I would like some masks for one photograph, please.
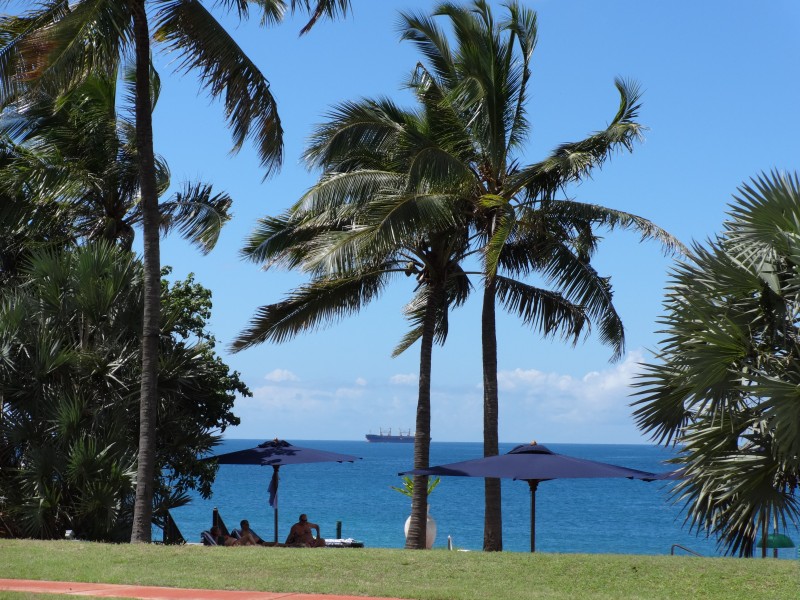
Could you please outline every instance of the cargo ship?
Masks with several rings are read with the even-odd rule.
[[[368,442],[389,443],[413,443],[415,436],[410,430],[405,430],[400,429],[398,435],[393,435],[391,428],[385,431],[381,428],[379,434],[367,434],[366,438]]]

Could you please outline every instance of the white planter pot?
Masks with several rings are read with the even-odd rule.
[[[430,507],[428,504],[427,508],[428,514],[427,513],[426,532],[426,548],[430,549],[434,544],[437,532],[437,527],[436,522],[433,517],[429,513]],[[405,522],[404,531],[407,540],[411,519],[410,515]]]

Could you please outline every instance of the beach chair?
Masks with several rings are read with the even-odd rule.
[[[255,537],[258,544],[263,545],[268,545],[272,546],[275,545],[274,543],[265,541],[251,526],[250,531]],[[240,528],[236,528],[231,531],[231,536],[239,540],[242,536],[242,531]]]
[[[231,535],[228,529],[225,525],[219,513],[218,508],[214,507],[212,514],[212,527],[217,526],[223,535]]]
[[[208,546],[218,546],[216,539],[214,538],[209,530],[203,530],[200,535],[200,539],[202,544]]]
[[[163,530],[163,545],[185,545],[186,541],[182,535],[176,523],[167,509]]]
[[[237,539],[241,539],[242,535],[242,531],[238,528],[235,528],[231,531],[230,535],[235,538]],[[251,528],[250,531],[259,539],[263,539]]]

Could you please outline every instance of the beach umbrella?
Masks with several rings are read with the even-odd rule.
[[[535,501],[538,484],[542,481],[567,478],[603,478],[608,477],[638,479],[646,481],[652,481],[658,478],[657,474],[595,461],[567,456],[553,452],[544,446],[533,442],[531,444],[517,446],[506,454],[404,472],[399,475],[453,476],[493,478],[507,478],[527,481],[530,487],[531,499],[531,523],[530,527],[531,543],[531,552],[535,552]]]
[[[766,557],[766,548],[773,548],[773,557],[778,558],[778,548],[793,548],[795,545],[791,538],[787,535],[775,532],[762,537],[762,539],[757,542],[756,547],[762,548],[762,557]]]
[[[268,489],[269,497],[269,504],[274,510],[274,541],[278,542],[278,495],[279,478],[278,473],[281,466],[288,465],[327,462],[353,462],[361,457],[296,446],[282,440],[276,439],[260,444],[253,448],[231,452],[208,458],[204,460],[213,460],[220,464],[254,465],[273,466],[273,472]]]

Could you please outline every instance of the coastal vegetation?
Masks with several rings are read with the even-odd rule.
[[[91,76],[116,73],[122,64],[129,70],[133,85],[135,149],[143,234],[143,304],[140,382],[139,440],[132,542],[150,542],[156,478],[157,407],[161,399],[158,390],[161,277],[160,240],[161,213],[159,209],[157,168],[153,145],[153,70],[151,42],[178,56],[178,70],[198,73],[201,87],[214,98],[224,99],[226,119],[233,132],[235,151],[248,140],[254,141],[267,176],[275,171],[282,161],[283,133],[275,101],[266,78],[208,10],[199,2],[162,3],[149,0],[114,0],[66,2],[62,0],[46,0],[20,15],[0,18],[0,107],[7,111],[22,110],[29,101],[39,95],[68,93]],[[346,12],[350,0],[291,0],[290,11],[304,10],[312,16],[302,31],[306,32],[323,16],[334,17]],[[288,7],[283,0],[258,1],[262,26],[280,21]],[[226,12],[236,12],[241,20],[249,18],[249,3],[223,3]]]
[[[667,251],[683,250],[679,242],[656,225],[636,215],[569,199],[566,188],[585,179],[618,149],[631,150],[642,126],[636,121],[640,97],[635,83],[616,81],[621,104],[607,128],[577,142],[563,144],[542,161],[524,165],[520,156],[528,134],[527,100],[532,56],[538,38],[535,12],[510,2],[497,22],[488,3],[478,0],[463,6],[441,2],[430,15],[401,14],[400,38],[414,42],[422,57],[407,82],[418,104],[405,110],[386,98],[345,102],[332,109],[328,121],[318,126],[305,152],[306,164],[323,172],[318,182],[283,215],[261,219],[242,252],[245,257],[266,267],[281,266],[304,270],[312,279],[278,303],[261,307],[233,346],[238,351],[266,341],[279,342],[352,314],[379,297],[392,277],[414,275],[414,296],[405,309],[413,327],[396,348],[395,355],[421,340],[414,469],[429,467],[431,359],[433,342],[446,342],[448,311],[463,304],[473,288],[472,277],[481,281],[484,409],[484,456],[498,455],[498,409],[496,315],[497,303],[543,337],[561,337],[576,343],[596,325],[600,340],[612,347],[612,359],[622,356],[625,330],[613,304],[609,277],[601,276],[590,263],[600,241],[596,229],[628,229],[661,243]],[[486,478],[484,550],[502,550],[500,480]],[[425,548],[426,477],[416,475],[407,548]],[[446,31],[438,25],[439,17],[450,28]]]
[[[427,600],[514,600],[635,599],[670,600],[675,598],[743,600],[758,598],[781,600],[795,599],[800,566],[797,560],[778,560],[587,554],[546,554],[462,552],[439,550],[416,554],[396,549],[298,549],[247,547],[161,546],[115,545],[62,541],[52,542],[4,540],[0,541],[0,577],[238,590],[366,595]],[[12,598],[29,596],[8,595]]]
[[[139,429],[136,391],[139,387],[143,288],[142,265],[131,252],[135,228],[142,223],[134,124],[126,115],[133,84],[129,74],[118,79],[115,75],[90,75],[69,93],[53,95],[42,89],[23,106],[3,113],[0,162],[2,209],[0,223],[0,396],[2,407],[0,422],[0,509],[6,534],[45,538],[61,537],[71,528],[89,539],[118,541],[131,534]],[[187,503],[189,489],[209,496],[215,468],[198,462],[198,456],[209,451],[226,427],[240,422],[231,412],[235,394],[249,395],[249,390],[216,354],[214,336],[206,329],[211,307],[211,293],[189,277],[184,281],[158,281],[162,320],[159,329],[159,396],[153,508],[155,524],[163,523],[167,509]],[[204,253],[213,249],[223,224],[229,219],[230,198],[204,183],[188,183],[160,202],[162,233],[176,231]],[[168,165],[156,158],[156,178],[161,196],[170,185]],[[158,79],[153,73],[155,101]]]
[[[739,187],[722,232],[704,246],[696,242],[690,255],[673,269],[665,301],[664,336],[654,362],[647,364],[638,382],[635,417],[641,429],[660,443],[679,447],[674,463],[682,475],[673,493],[686,506],[689,525],[699,532],[716,537],[726,552],[752,557],[758,538],[800,522],[800,504],[796,495],[800,484],[800,405],[797,386],[800,381],[800,357],[798,353],[800,297],[797,273],[800,262],[800,180],[797,173],[766,173]]]
[[[610,278],[594,269],[602,232],[625,229],[687,257],[675,266],[665,305],[663,344],[640,378],[635,417],[641,430],[665,445],[677,445],[675,498],[686,506],[690,528],[717,538],[725,553],[753,556],[757,538],[800,522],[800,409],[797,401],[800,186],[797,175],[765,174],[740,189],[723,232],[706,246],[696,243],[690,253],[668,233],[641,216],[575,200],[572,192],[617,152],[632,151],[641,135],[639,85],[617,78],[619,106],[606,127],[578,141],[565,143],[537,163],[524,156],[531,126],[527,104],[538,31],[536,13],[515,2],[503,3],[499,20],[487,1],[443,2],[424,14],[400,13],[399,36],[415,45],[421,57],[405,83],[415,104],[405,109],[386,97],[337,104],[314,133],[303,157],[320,178],[285,214],[260,220],[241,254],[254,263],[302,270],[310,279],[280,302],[262,307],[232,347],[237,352],[265,342],[279,342],[358,312],[397,278],[412,283],[405,311],[410,327],[396,347],[395,356],[420,341],[414,468],[429,467],[433,346],[447,341],[449,313],[480,290],[485,456],[497,455],[499,418],[497,306],[513,314],[538,335],[576,344],[594,329],[616,360],[625,349],[625,329],[614,305]],[[187,502],[190,489],[208,497],[216,467],[201,461],[228,426],[237,424],[232,402],[250,390],[218,357],[210,330],[211,293],[192,279],[168,282],[169,269],[161,268],[160,236],[175,230],[204,253],[212,251],[229,216],[233,199],[204,182],[191,182],[169,197],[169,169],[153,148],[152,116],[162,84],[151,55],[151,44],[177,56],[178,71],[198,73],[201,88],[223,103],[235,150],[252,141],[267,177],[282,165],[283,130],[268,80],[201,3],[145,0],[44,0],[22,15],[0,18],[0,515],[6,535],[59,539],[70,528],[91,540],[146,542],[170,509]],[[477,558],[475,554],[433,553],[432,559],[374,550],[335,554],[342,564],[366,574],[342,584],[330,554],[295,553],[303,575],[281,575],[282,553],[242,549],[236,559],[257,572],[266,564],[275,578],[235,580],[243,587],[457,598],[476,597],[492,580],[514,578],[507,597],[574,597],[577,584],[582,597],[687,596],[686,580],[674,581],[675,564],[688,575],[691,597],[713,597],[733,589],[781,597],[790,567],[661,557],[545,557]],[[154,568],[130,576],[162,585],[229,587],[241,564],[211,569],[208,550],[192,548],[141,550],[83,544],[3,544],[0,550],[10,574],[24,568],[14,552],[39,565],[62,556],[73,572],[54,563],[41,576],[52,577],[96,577],[93,562],[152,563],[161,558],[176,571]],[[350,0],[256,1],[264,25],[275,23],[288,11],[308,13],[304,34],[322,17],[337,18],[349,11]],[[407,548],[424,548],[427,495],[436,482],[417,476],[397,489],[413,498]],[[485,479],[484,551],[503,549],[499,480]],[[218,9],[248,19],[249,1],[216,2]],[[143,260],[131,255],[136,228],[143,229]],[[187,561],[197,575],[178,574]],[[418,586],[408,591],[410,566]],[[537,581],[524,577],[534,563]]]
[[[17,285],[0,287],[0,396],[3,400],[0,469],[0,514],[5,535],[60,539],[69,528],[87,539],[113,541],[130,539],[138,437],[137,403],[142,293],[142,267],[132,254],[103,242],[74,248],[34,250],[21,267]],[[206,325],[210,309],[210,293],[190,278],[186,281],[162,282],[159,382],[157,465],[154,505],[156,523],[163,524],[168,510],[187,503],[192,489],[209,498],[216,467],[197,460],[217,443],[220,431],[240,422],[231,412],[236,395],[250,395],[247,386],[215,355],[214,340]]]

